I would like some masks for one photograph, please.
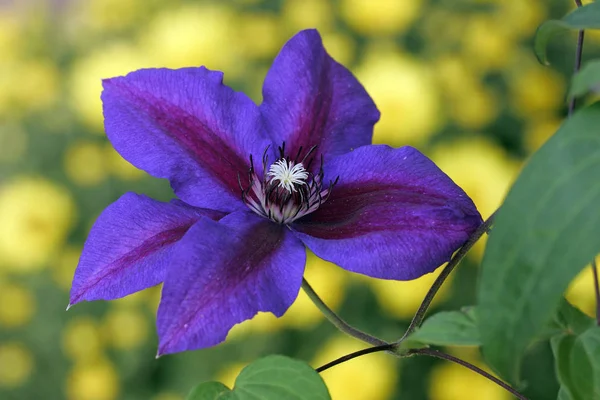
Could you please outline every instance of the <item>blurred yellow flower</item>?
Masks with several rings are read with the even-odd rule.
[[[31,292],[22,286],[14,284],[0,282],[0,327],[9,328],[18,327],[27,323],[31,318],[35,311],[35,300]]]
[[[284,0],[281,16],[281,25],[284,30],[284,39],[286,40],[292,35],[303,29],[312,28],[317,28],[322,34],[332,30],[334,12],[329,2],[322,0]]]
[[[238,40],[240,48],[244,55],[249,58],[261,58],[274,56],[281,44],[277,15],[270,13],[263,12],[261,13],[243,13],[238,24],[239,28],[239,38]]]
[[[371,35],[388,34],[392,34],[405,31],[419,14],[422,2],[421,0],[408,1],[388,0],[379,0],[375,1],[367,0],[342,0],[340,6],[341,10],[341,14],[351,27],[360,33]]]
[[[260,312],[253,319],[234,326],[228,336],[228,340],[239,338],[247,334],[255,332],[272,332],[285,326],[289,326],[299,329],[310,329],[325,318],[301,288],[297,298],[288,311],[279,320],[271,313]],[[350,274],[335,265],[316,257],[312,252],[307,252],[307,262],[304,276],[317,293],[329,307],[335,310],[339,307],[344,297],[344,286]]]
[[[23,344],[16,342],[7,342],[0,345],[0,387],[14,388],[24,384],[31,374],[34,366],[34,362],[33,357],[28,349]]]
[[[462,127],[473,130],[481,128],[487,125],[496,119],[501,108],[499,102],[495,93],[488,88],[482,85],[477,85],[473,87],[464,87],[459,97],[449,99],[449,103],[450,113],[453,119]]]
[[[62,289],[66,291],[70,290],[73,277],[81,252],[81,248],[69,246],[65,246],[50,265],[52,272],[52,276],[56,284]]]
[[[519,169],[519,163],[508,156],[504,150],[483,137],[472,137],[458,140],[452,143],[446,143],[438,145],[429,154],[439,167],[455,181],[473,200],[484,219],[497,209],[503,200]],[[486,237],[485,235],[471,251],[478,259],[482,256]]]
[[[441,57],[451,49],[451,54],[456,54],[456,49],[458,49],[463,38],[466,28],[465,15],[456,10],[445,7],[428,7],[427,13],[423,15],[423,21],[415,27],[421,34],[423,40],[427,43],[426,52],[436,55],[432,62]]]
[[[133,293],[122,298],[116,299],[111,301],[111,305],[118,307],[125,308],[132,308],[134,309],[138,306],[149,300],[154,294],[156,287],[153,287],[148,289]],[[153,311],[157,311],[154,308]],[[160,292],[160,290],[157,291]]]
[[[353,38],[338,32],[333,33],[328,33],[322,34],[323,42],[324,46],[329,54],[338,62],[348,68],[355,55],[356,49],[356,44]]]
[[[20,177],[0,186],[0,246],[0,266],[4,265],[14,271],[25,272],[44,266],[58,249],[63,242],[72,224],[74,217],[74,204],[69,192],[49,181],[39,178]]]
[[[22,127],[15,123],[0,123],[0,163],[12,163],[18,161],[23,157],[28,145],[28,138],[27,134]]]
[[[114,149],[110,143],[107,143],[104,149],[105,153],[108,170],[117,177],[123,180],[128,181],[139,179],[145,175],[145,172],[135,167],[127,161],[118,153]]]
[[[104,328],[103,332],[107,343],[119,349],[127,349],[132,348],[144,343],[148,336],[148,320],[140,311],[130,308],[113,309],[105,315]]]
[[[435,76],[440,86],[442,91],[445,95],[449,95],[453,97],[459,97],[464,91],[465,87],[470,88],[478,85],[477,77],[474,71],[470,67],[466,60],[454,55],[439,56],[434,62],[434,66]]]
[[[431,400],[454,400],[475,399],[498,400],[509,400],[513,398],[507,391],[496,384],[468,369],[459,365],[448,362],[441,362],[433,368],[430,378],[429,395]]]
[[[106,154],[102,146],[93,142],[83,141],[79,141],[69,145],[64,156],[64,166],[67,176],[75,183],[82,186],[92,186],[97,185],[106,179],[107,171],[106,159]]]
[[[159,13],[141,33],[140,46],[154,65],[171,68],[177,68],[203,65],[210,69],[225,71],[230,78],[243,70],[244,63],[237,56],[239,52],[239,44],[237,40],[238,19],[232,8],[216,3],[198,5],[188,5],[173,7]]]
[[[236,363],[228,364],[217,373],[214,380],[221,382],[229,388],[233,388],[236,379],[242,369],[246,367],[248,363],[238,362]]]
[[[67,394],[69,400],[110,400],[117,399],[119,388],[119,383],[117,373],[114,366],[108,360],[100,360],[91,364],[76,364],[68,376],[67,385]]]
[[[531,153],[532,153],[539,149],[559,128],[563,121],[556,116],[553,115],[549,116],[543,116],[531,118],[526,122],[524,142],[525,148]]]
[[[381,120],[375,125],[374,138],[374,143],[383,143],[395,146],[420,143],[426,140],[436,130],[440,123],[439,104],[439,93],[431,72],[425,64],[392,48],[384,47],[372,49],[365,57],[356,69],[355,73],[375,102],[381,113]]]
[[[424,275],[417,279],[410,281],[399,281],[372,279],[368,278],[367,282],[373,289],[380,306],[385,312],[394,317],[401,319],[408,319],[413,316],[431,286],[442,270],[441,267],[432,273]],[[438,292],[432,303],[433,306],[442,302],[448,297],[451,284],[451,276],[444,284]]]
[[[507,33],[523,38],[532,36],[539,25],[548,17],[547,14],[548,7],[543,1],[539,0],[517,1],[512,1],[496,0],[497,11],[494,14],[497,20],[496,28],[504,30]],[[505,21],[510,21],[509,25]],[[571,5],[575,2],[569,2]]]
[[[467,64],[466,60],[453,56],[446,56],[438,58],[434,64],[435,75],[442,90],[444,98],[444,104],[455,121],[461,126],[468,129],[478,129],[490,123],[496,118],[501,108],[497,97],[494,92],[479,81],[476,73],[472,68],[472,64]]]
[[[102,352],[102,343],[99,324],[95,319],[87,316],[71,318],[65,325],[62,335],[62,348],[64,353],[71,359],[80,363],[92,363],[100,359]]]
[[[233,327],[229,332],[227,336],[227,340],[233,340],[242,339],[246,336],[253,333],[260,333],[273,332],[281,328],[282,326],[281,322],[270,312],[260,312],[250,320],[247,320],[233,326]]]
[[[393,357],[381,352],[364,356],[359,359],[349,361],[325,371],[321,374],[327,385],[333,400],[382,400],[391,399],[396,387],[399,371],[397,367],[397,360]],[[312,364],[316,367],[320,366],[337,358],[366,347],[364,343],[346,336],[337,336],[330,340],[320,349]]]
[[[328,306],[333,310],[337,310],[341,304],[344,298],[344,288],[350,273],[327,261],[320,259],[311,252],[307,252],[307,262],[304,276],[315,291]],[[281,323],[300,329],[310,329],[324,318],[322,314],[301,289],[298,297],[294,303],[281,319]]]
[[[511,30],[502,29],[507,25],[505,20],[496,22],[494,18],[495,13],[485,16],[477,15],[467,20],[463,34],[462,43],[463,46],[462,51],[465,59],[477,70],[483,72],[489,70],[504,68],[509,59],[509,55],[515,47],[516,43],[510,35]]]
[[[32,111],[42,109],[56,103],[59,92],[59,73],[56,66],[52,62],[40,58],[30,61],[10,61],[0,64],[0,115],[5,114],[18,113]]]
[[[509,102],[515,114],[526,119],[531,118],[538,114],[546,114],[557,110],[564,105],[565,87],[565,83],[563,77],[556,71],[541,65],[534,60],[532,55],[519,53],[513,60],[514,65],[507,77],[510,93],[511,101]]]
[[[570,284],[566,292],[566,297],[569,301],[591,317],[595,317],[596,311],[596,304],[593,273],[591,266],[584,268]],[[596,259],[598,263],[600,259]]]
[[[145,15],[148,7],[148,0],[90,0],[83,2],[76,2],[74,6],[83,8],[80,12],[87,28],[93,29],[104,33],[129,27],[135,22],[140,20],[140,17]]]
[[[22,47],[23,36],[21,31],[21,27],[18,20],[15,15],[5,8],[0,15],[0,56],[3,61],[11,59],[19,54]]]
[[[71,106],[78,112],[78,116],[86,123],[92,127],[96,133],[102,133],[103,117],[100,96],[102,89],[102,79],[126,74],[134,70],[151,66],[150,62],[140,53],[139,48],[123,42],[113,42],[101,48],[97,48],[94,52],[77,60],[73,65],[68,83],[69,87],[69,98]]]

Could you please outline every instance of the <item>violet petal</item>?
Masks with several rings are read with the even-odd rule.
[[[382,279],[410,280],[432,271],[449,259],[455,250],[459,248],[483,221],[471,199],[446,175],[430,160],[415,149],[410,147],[395,149],[382,145],[374,145],[361,148],[332,160],[325,165],[325,179],[332,180],[339,176],[339,183],[333,189],[331,197],[315,212],[297,221],[293,228],[299,237],[317,256],[335,263],[348,270]]]
[[[86,300],[107,300],[119,298],[158,284],[163,281],[165,273],[174,245],[200,217],[216,219],[223,217],[223,213],[191,207],[182,202],[163,203],[135,193],[126,193],[102,212],[91,229],[83,249],[73,280],[70,297],[70,305]]]
[[[218,223],[206,218],[197,222],[179,243],[164,284],[161,302],[158,310],[157,323],[159,338],[159,355],[208,347],[224,341],[229,330],[236,324],[251,318],[260,311],[268,311],[279,317],[286,311],[296,298],[300,288],[306,259],[304,245],[284,226],[275,224],[249,212],[236,212],[225,217]]]
[[[320,35],[316,30],[306,30],[298,33],[286,43],[275,60],[265,79],[263,90],[264,102],[259,106],[265,126],[275,144],[280,145],[285,141],[288,155],[296,155],[301,145],[304,152],[318,144],[316,160],[321,153],[331,157],[371,143],[374,124],[379,120],[379,113],[373,101],[351,72],[331,58],[324,49]]]
[[[238,174],[243,178],[247,177],[250,154],[259,160],[270,143],[262,133],[258,108],[248,97],[222,84],[223,74],[201,67],[174,70],[166,69],[147,69],[135,71],[125,76],[104,80],[102,97],[107,136],[117,151],[132,164],[156,177],[169,179],[176,194],[187,203],[199,207],[229,211],[241,208]]]

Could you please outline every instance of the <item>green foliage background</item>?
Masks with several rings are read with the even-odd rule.
[[[112,150],[103,133],[100,103],[100,79],[144,67],[177,67],[201,65],[224,71],[227,83],[259,100],[262,80],[279,47],[300,28],[318,27],[331,54],[358,76],[383,112],[373,141],[398,146],[409,144],[420,148],[470,194],[485,218],[496,209],[524,159],[554,133],[565,114],[566,83],[572,69],[575,35],[554,40],[549,52],[550,68],[538,64],[530,46],[533,34],[542,20],[560,17],[575,6],[568,0],[410,0],[226,0],[222,1],[102,0],[24,0],[0,4],[0,399],[138,400],[178,400],[198,381],[215,379],[231,384],[241,367],[261,356],[277,352],[309,361],[315,367],[363,346],[335,332],[302,294],[286,316],[278,321],[266,314],[235,328],[226,344],[211,349],[155,359],[154,315],[160,294],[159,287],[115,302],[82,304],[65,313],[70,283],[86,233],[100,211],[125,191],[139,191],[164,200],[172,197],[168,185],[132,168]],[[401,364],[384,354],[373,354],[323,373],[335,400],[432,399],[508,399],[506,392],[467,370],[431,359],[411,358]],[[351,323],[390,341],[400,336],[434,276],[427,276],[412,282],[382,282],[354,275],[310,256],[306,277],[320,295]],[[548,343],[535,346],[525,361],[523,376],[531,385],[523,393],[532,399],[554,399],[558,389]],[[454,309],[474,303],[476,274],[484,244],[479,244],[440,294],[435,309]],[[595,307],[589,268],[572,283],[567,298],[591,315]],[[476,348],[465,347],[446,350],[484,367]],[[598,55],[599,34],[586,33],[586,56]]]

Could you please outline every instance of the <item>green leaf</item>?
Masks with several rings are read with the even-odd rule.
[[[569,388],[573,387],[573,383],[571,377],[570,361],[571,351],[575,342],[576,337],[574,335],[565,334],[553,337],[550,341],[555,361],[556,376],[561,386],[561,391],[564,392],[563,396],[568,395],[568,398],[573,398]]]
[[[600,92],[600,60],[595,60],[585,64],[583,68],[574,76],[571,85],[568,96],[569,99],[582,96],[590,92]]]
[[[600,29],[600,2],[594,2],[578,8],[568,14],[560,20],[550,20],[543,23],[537,30],[534,40],[534,51],[540,63],[548,65],[546,50],[550,39],[557,34],[573,29],[577,30],[588,29]]]
[[[571,378],[573,385],[568,387],[573,395],[574,400],[580,400],[600,399],[600,327],[595,326],[578,336],[573,344],[570,356],[570,362]]]
[[[458,311],[451,311],[438,313],[425,320],[424,324],[405,340],[427,344],[436,345],[447,345],[480,346],[479,335],[473,314]]]
[[[584,332],[596,324],[594,319],[593,319],[571,304],[565,299],[563,298],[555,316],[555,321],[559,326],[565,330],[565,333],[570,333],[579,334]]]
[[[279,400],[283,399],[290,400],[331,400],[327,387],[318,373],[306,363],[288,357],[273,355],[258,360],[247,366],[242,370],[236,380],[233,390],[218,382],[209,382],[198,385],[188,396],[185,400]]]
[[[486,360],[501,376],[513,383],[518,383],[520,361],[526,348],[550,321],[568,284],[600,250],[600,214],[598,210],[600,197],[600,102],[579,111],[561,127],[557,133],[533,156],[518,178],[498,213],[494,227],[491,231],[483,261],[478,294],[478,327]]]
[[[561,386],[558,394],[557,400],[573,400],[568,390],[563,386]]]
[[[195,387],[188,395],[185,400],[223,400],[230,399],[231,390],[226,386],[219,382],[204,382]]]
[[[259,360],[249,365],[242,370],[235,383],[234,390],[236,400],[279,400],[283,399],[298,400],[329,400],[330,396],[327,387],[318,373],[306,363],[283,356],[273,355]]]

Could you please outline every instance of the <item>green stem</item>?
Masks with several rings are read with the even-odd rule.
[[[376,337],[361,331],[348,324],[324,303],[322,299],[320,298],[307,281],[303,277],[302,288],[309,298],[329,321],[339,330],[366,343],[376,346],[388,345],[388,343]]]
[[[338,358],[316,369],[319,373],[333,367],[358,357],[377,352],[387,351],[399,358],[405,358],[417,355],[425,355],[453,362],[467,368],[493,382],[506,390],[521,400],[529,400],[509,385],[478,367],[468,362],[461,359],[437,350],[426,348],[409,350],[408,352],[400,352],[400,353],[393,351],[398,348],[397,344],[385,344],[368,348],[353,352]]]
[[[584,30],[579,30],[577,40],[575,60],[574,67],[574,73],[576,73],[580,70],[582,57],[584,37]],[[570,117],[573,113],[575,109],[576,105],[576,99],[574,95],[569,103],[568,108],[568,116]],[[582,4],[581,0],[575,0],[576,6],[581,8]]]
[[[480,375],[495,383],[509,392],[519,399],[522,400],[529,400],[509,385],[497,378],[478,367],[454,356],[433,349],[425,348],[423,349],[416,349],[409,351],[408,355],[425,355],[449,361],[453,362],[467,368]]]
[[[316,371],[320,373],[330,368],[350,360],[364,355],[373,353],[377,352],[394,350],[396,346],[395,344],[386,344],[382,345],[376,346],[357,351],[346,355],[332,361],[316,369]]]
[[[598,269],[595,257],[592,263],[592,267],[594,283],[594,287],[596,303],[596,322],[599,327],[600,325],[600,290]]]
[[[495,211],[485,222],[478,227],[476,231],[472,234],[464,245],[459,249],[446,266],[430,288],[416,313],[413,318],[408,328],[404,334],[396,343],[400,343],[408,337],[414,330],[420,326],[429,307],[433,299],[442,285],[456,266],[464,257],[473,246],[483,235],[489,231],[497,211]]]

